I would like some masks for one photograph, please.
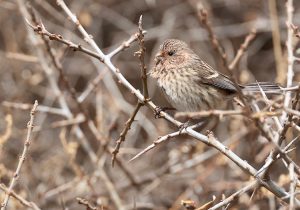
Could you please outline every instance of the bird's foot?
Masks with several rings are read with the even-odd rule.
[[[154,111],[154,117],[157,119],[162,117],[161,115],[161,111],[162,112],[169,110],[176,110],[174,108],[166,107],[159,107],[157,106]]]
[[[179,126],[179,134],[180,134],[188,127],[192,125],[192,124],[191,120],[189,120],[183,123]]]

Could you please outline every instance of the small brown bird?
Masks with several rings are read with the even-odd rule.
[[[159,85],[166,96],[171,105],[179,111],[190,111],[192,112],[204,110],[223,108],[226,103],[226,101],[236,95],[237,90],[232,81],[225,75],[215,70],[190,49],[186,43],[180,40],[172,39],[167,39],[160,47],[159,51],[155,57],[155,67],[150,71],[150,75],[157,80]],[[279,92],[281,88],[275,84],[263,82],[243,86],[239,85],[243,92],[248,93],[260,91],[259,85],[266,93]]]

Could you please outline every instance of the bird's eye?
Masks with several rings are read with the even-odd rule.
[[[168,54],[169,56],[173,56],[175,53],[175,51],[173,50],[171,51],[169,51]]]

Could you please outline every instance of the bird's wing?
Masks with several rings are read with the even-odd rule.
[[[228,92],[229,93],[235,93],[237,92],[236,87],[235,87],[233,82],[225,75],[215,70],[209,65],[205,62],[201,60],[201,61],[197,63],[200,65],[199,68],[201,72],[200,73],[201,76],[200,81],[201,82],[205,84],[211,85],[215,87]]]

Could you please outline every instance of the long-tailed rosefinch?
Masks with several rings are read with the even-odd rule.
[[[192,111],[190,112],[205,110],[214,109],[223,107],[226,101],[236,95],[237,90],[233,82],[226,76],[215,70],[190,49],[186,43],[182,41],[174,39],[168,39],[160,47],[160,49],[155,58],[155,67],[149,72],[152,77],[157,79],[159,85],[162,89],[171,105],[179,111]],[[280,87],[271,83],[258,83],[260,84],[239,85],[243,92],[259,92],[261,87],[266,92],[276,92],[280,91]]]

